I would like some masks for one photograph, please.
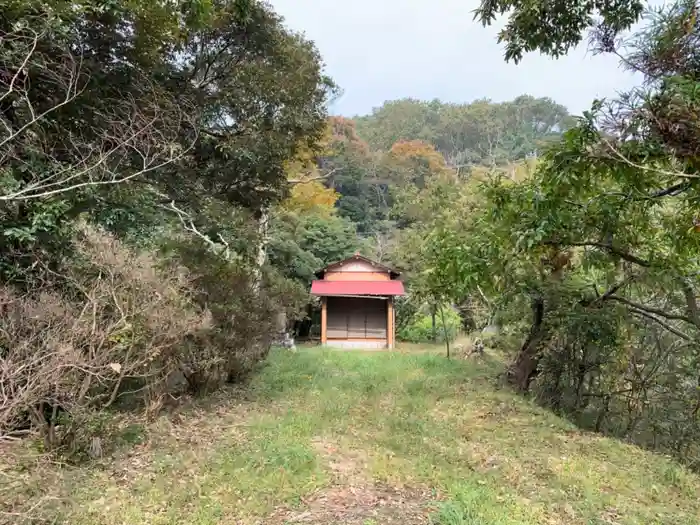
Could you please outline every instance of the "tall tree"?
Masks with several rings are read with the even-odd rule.
[[[20,2],[7,0],[1,5],[0,37],[3,41],[0,76],[0,218],[3,224],[2,253],[27,254],[28,242],[43,248],[50,246],[65,221],[86,211],[115,230],[153,232],[143,221],[161,221],[164,205],[176,223],[184,217],[189,228],[202,232],[197,215],[222,215],[206,211],[221,202],[260,211],[287,194],[286,162],[300,149],[315,150],[326,128],[326,99],[334,87],[322,71],[321,60],[313,44],[284,27],[282,21],[264,2],[233,0],[170,2],[82,2],[77,5],[59,0]]]
[[[383,154],[379,152],[372,152],[368,144],[358,136],[354,121],[340,117],[332,117],[330,122],[332,137],[328,154],[321,159],[322,167],[332,174],[326,180],[327,185],[341,195],[336,204],[339,215],[348,219],[355,223],[360,234],[366,236],[373,236],[383,223],[387,220],[390,206],[388,202],[388,185],[382,174],[382,164]]]
[[[205,2],[66,2],[59,0],[3,1],[0,5],[0,64],[0,244],[0,266],[5,276],[21,273],[21,268],[32,263],[31,251],[65,246],[66,220],[90,208],[96,195],[118,184],[153,181],[192,150],[197,139],[196,123],[201,113],[193,101],[171,90],[163,80],[169,61],[178,48],[185,32],[184,20],[195,28],[207,15]]]
[[[214,11],[207,26],[189,33],[173,74],[175,86],[194,99],[203,112],[200,128],[200,138],[186,165],[173,172],[168,188],[177,197],[199,193],[202,188],[212,197],[256,209],[277,201],[285,194],[287,176],[286,164],[302,148],[318,148],[326,128],[326,101],[334,86],[324,74],[320,57],[313,43],[285,28],[281,19],[263,3],[255,1],[250,4],[243,19],[239,18],[239,5],[235,2],[222,0],[214,3]]]
[[[537,372],[544,340],[550,336],[546,326],[547,311],[559,309],[558,300],[548,305],[546,283],[558,283],[566,276],[563,272],[573,261],[586,267],[598,268],[600,283],[595,286],[608,289],[593,299],[581,288],[579,305],[599,307],[609,301],[631,308],[631,313],[643,316],[682,338],[695,340],[694,332],[698,327],[693,282],[700,245],[694,233],[696,220],[694,208],[700,141],[697,131],[697,51],[698,25],[695,2],[685,2],[651,16],[651,25],[627,43],[626,66],[645,75],[648,83],[619,99],[596,103],[562,141],[542,158],[533,180],[520,185],[495,187],[491,196],[500,208],[493,213],[505,229],[499,236],[514,239],[518,266],[528,261],[540,276],[539,284],[528,282],[533,298],[533,327],[513,368],[513,379],[524,390]],[[689,328],[680,330],[667,320],[689,322]]]
[[[523,341],[509,369],[508,378],[518,389],[535,392],[540,400],[557,409],[568,411],[583,423],[671,453],[697,467],[698,463],[700,412],[697,384],[697,367],[700,362],[700,320],[697,307],[700,246],[697,210],[700,145],[698,99],[700,25],[695,1],[687,1],[650,13],[648,26],[613,50],[604,33],[594,40],[599,49],[619,52],[626,66],[644,75],[644,85],[609,101],[596,101],[587,113],[538,159],[534,172],[520,182],[500,177],[485,181],[481,204],[460,221],[442,220],[425,237],[428,284],[451,293],[482,293],[490,298],[508,301],[506,309],[523,330]]]
[[[410,98],[388,101],[378,108],[374,108],[370,116],[355,118],[359,134],[375,149],[387,151],[395,142],[413,140],[421,140],[429,142],[434,139],[435,128],[439,120],[439,114],[442,103],[436,100],[428,102]]]

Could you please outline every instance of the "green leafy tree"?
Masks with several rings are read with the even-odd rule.
[[[603,1],[595,2],[587,0],[558,0],[553,2],[545,0],[483,0],[475,13],[475,17],[484,25],[490,25],[500,16],[506,15],[508,20],[505,28],[499,33],[498,40],[506,45],[505,59],[520,62],[524,53],[537,50],[555,57],[563,56],[571,49],[581,42],[587,30],[594,29],[604,36],[606,42],[612,44],[616,36],[633,25],[642,15],[645,3],[639,0]]]
[[[358,132],[374,149],[388,151],[395,143],[403,141],[420,140],[431,143],[435,138],[435,130],[440,119],[440,110],[443,104],[438,99],[429,102],[411,98],[403,99],[385,102],[381,107],[375,108],[370,116],[360,117],[355,118]]]
[[[623,292],[642,293],[629,282],[641,283],[644,277],[651,289],[685,298],[677,306],[689,314],[696,310],[687,287],[696,270],[694,261],[700,247],[694,228],[696,216],[694,207],[698,136],[694,133],[696,63],[691,45],[697,29],[694,5],[686,4],[657,15],[649,29],[641,33],[628,45],[635,45],[627,59],[630,67],[646,74],[650,81],[648,88],[638,90],[618,100],[595,103],[592,111],[586,113],[576,128],[566,133],[564,140],[542,157],[533,178],[520,185],[492,185],[489,195],[496,207],[490,218],[504,229],[498,237],[509,237],[519,267],[533,269],[525,272],[541,282],[554,277],[557,282],[563,277],[562,271],[572,265],[597,271],[598,286],[608,288],[594,304],[611,300],[643,310],[642,305],[631,298],[620,299]],[[522,364],[533,368],[516,372],[521,387],[525,388],[536,371],[537,360],[524,355]],[[538,344],[533,343],[524,353],[536,353]],[[532,308],[542,309],[540,293]],[[681,313],[665,312],[673,317]]]
[[[280,316],[297,316],[308,298],[306,287],[268,266],[256,265],[261,249],[260,220],[274,204],[289,195],[288,166],[295,158],[321,150],[326,121],[326,99],[333,90],[313,43],[288,29],[267,3],[255,0],[81,0],[0,0],[0,293],[5,297],[0,323],[0,382],[8,385],[0,417],[1,434],[30,426],[43,431],[46,445],[75,453],[82,440],[90,444],[90,456],[99,456],[110,425],[93,428],[97,422],[112,419],[106,409],[120,402],[132,409],[142,403],[156,409],[161,395],[185,392],[173,375],[183,376],[191,393],[201,393],[244,378],[268,353]],[[304,217],[298,232],[300,258],[313,247],[323,259],[353,240],[354,228],[326,211],[325,221]],[[106,235],[95,222],[119,236]]]
[[[269,251],[269,259],[271,264],[289,278],[301,281],[304,285],[309,286],[315,272],[326,265],[349,256],[360,248],[360,243],[353,223],[341,217],[308,214],[301,215],[285,212],[275,217],[272,224]]]
[[[184,200],[203,193],[210,197],[260,210],[284,197],[287,190],[287,163],[302,150],[319,148],[326,128],[326,100],[335,87],[323,72],[321,59],[313,43],[287,29],[278,15],[262,2],[251,2],[243,19],[239,18],[239,8],[237,2],[216,2],[208,25],[189,33],[182,49],[184,60],[173,63],[176,70],[172,75],[175,86],[197,102],[203,113],[197,132],[200,138],[184,163],[176,168],[165,181],[168,193],[177,198]]]
[[[507,374],[513,385],[524,391],[533,391],[542,402],[570,413],[583,424],[670,452],[696,468],[700,457],[697,367],[700,362],[700,326],[697,303],[700,244],[697,210],[699,133],[697,92],[700,30],[695,2],[683,2],[650,14],[648,26],[623,44],[625,65],[646,76],[644,85],[615,99],[595,102],[587,113],[539,158],[534,172],[517,182],[503,176],[484,179],[482,200],[466,217],[442,219],[434,224],[426,237],[424,256],[427,289],[454,294],[481,293],[504,304],[513,317],[529,320],[514,323],[522,329],[523,341]],[[596,41],[602,50],[609,44],[604,33]]]
[[[385,223],[389,218],[390,203],[389,183],[382,171],[383,153],[370,151],[369,145],[359,137],[353,121],[340,117],[332,117],[330,121],[332,136],[328,154],[321,158],[322,167],[332,174],[325,179],[326,184],[340,194],[336,204],[339,215],[355,223],[359,234],[367,238],[382,230]]]
[[[179,162],[197,138],[191,134],[183,140],[182,128],[191,128],[200,114],[191,102],[175,93],[161,80],[171,56],[178,48],[185,32],[183,20],[195,28],[208,16],[206,2],[72,2],[31,0],[27,2],[6,1],[1,3],[0,34],[3,44],[0,50],[0,255],[4,277],[19,278],[35,261],[34,253],[69,249],[70,223],[79,214],[91,208],[98,194],[113,185],[152,180],[168,166]]]
[[[188,228],[193,217],[201,227],[201,216],[223,215],[208,212],[220,202],[258,211],[287,194],[286,162],[301,148],[315,149],[326,126],[325,100],[334,87],[322,71],[320,58],[312,43],[287,29],[269,7],[257,1],[224,0],[211,2],[82,2],[78,5],[59,1],[7,2],[3,3],[0,30],[4,43],[0,73],[0,215],[3,230],[0,245],[8,269],[32,265],[32,250],[67,247],[71,221],[83,212],[115,232],[143,239],[187,218]]]

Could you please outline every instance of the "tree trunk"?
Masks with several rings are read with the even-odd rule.
[[[435,305],[431,305],[431,311],[432,333],[432,339],[434,344],[438,343],[437,342],[436,318],[436,312]]]
[[[539,346],[544,336],[545,331],[543,326],[544,314],[544,302],[543,297],[539,297],[533,298],[531,307],[533,316],[531,329],[518,354],[515,360],[511,365],[507,373],[508,381],[519,390],[522,392],[528,392],[531,381],[536,375],[540,357],[539,352]]]
[[[611,396],[607,395],[604,399],[603,407],[600,410],[596,419],[595,426],[594,428],[596,432],[600,432],[606,417],[607,417],[609,411],[609,407],[611,399]]]
[[[446,355],[449,360],[450,358],[450,344],[449,337],[445,321],[444,313],[442,305],[439,306],[439,311],[441,318],[446,347]]]
[[[269,206],[263,206],[260,211],[260,215],[258,221],[258,241],[256,257],[253,272],[253,290],[258,294],[262,283],[262,276],[263,268],[267,260],[267,247],[269,243],[269,232],[270,210]],[[278,313],[278,319],[276,324],[277,332],[275,335],[274,342],[287,349],[296,350],[294,339],[291,335],[288,330],[286,313],[283,311]]]
[[[269,240],[269,209],[267,206],[260,209],[260,216],[258,220],[258,243],[253,276],[253,285],[255,292],[259,291],[262,280],[262,271],[267,259],[267,247]]]

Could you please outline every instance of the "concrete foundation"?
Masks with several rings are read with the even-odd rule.
[[[328,347],[342,349],[386,349],[387,345],[386,341],[346,341],[338,340],[336,341],[328,341],[325,346]]]

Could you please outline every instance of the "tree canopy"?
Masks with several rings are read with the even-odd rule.
[[[200,394],[245,378],[266,355],[279,330],[278,315],[300,316],[309,301],[307,293],[284,267],[266,260],[269,209],[286,200],[290,215],[297,214],[308,241],[321,257],[330,256],[338,242],[316,247],[318,239],[345,236],[346,246],[355,242],[353,227],[332,214],[334,192],[311,184],[318,206],[305,206],[308,194],[290,191],[289,171],[300,158],[308,165],[324,148],[328,98],[335,89],[312,42],[287,28],[269,4],[255,0],[120,1],[4,0],[0,2],[0,384],[0,435],[30,428],[40,433],[45,451],[64,451],[75,459],[100,456],[106,451],[108,409],[117,405],[132,409],[157,410],[165,396]],[[308,213],[325,210],[314,222]]]
[[[594,30],[603,37],[608,45],[612,44],[620,33],[630,28],[643,15],[645,3],[640,0],[604,1],[576,0],[557,0],[553,2],[546,0],[483,0],[475,12],[475,17],[484,25],[490,25],[500,16],[507,16],[506,27],[499,32],[498,41],[505,44],[505,60],[519,62],[527,52],[537,51],[556,57],[564,55],[583,40],[588,30]]]
[[[433,144],[452,166],[486,165],[507,163],[536,153],[573,124],[573,120],[566,108],[550,99],[523,95],[510,102],[494,103],[488,100],[479,100],[466,104],[443,103],[437,100],[427,102],[409,99],[388,102],[373,111],[371,115],[356,119],[358,132],[373,149],[388,150],[398,141],[422,140]]]
[[[700,355],[697,306],[700,243],[697,212],[698,148],[697,122],[698,24],[695,2],[682,2],[648,13],[645,27],[622,41],[610,42],[608,32],[598,30],[592,42],[601,50],[619,53],[625,66],[645,76],[644,84],[613,99],[596,101],[558,140],[552,142],[522,176],[512,177],[510,170],[498,167],[472,188],[478,197],[460,208],[467,213],[439,214],[417,226],[425,241],[415,262],[422,286],[430,293],[455,303],[478,300],[494,312],[500,323],[518,327],[523,340],[507,374],[515,387],[535,394],[542,403],[567,412],[583,424],[672,452],[694,466],[698,466],[698,402],[696,369]],[[556,23],[559,29],[529,44],[514,37],[510,45],[557,54],[576,41],[569,20],[545,19],[541,24]],[[521,23],[519,12],[527,7],[516,3],[512,23]]]

